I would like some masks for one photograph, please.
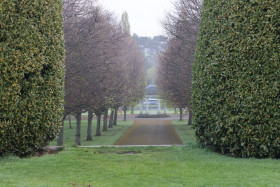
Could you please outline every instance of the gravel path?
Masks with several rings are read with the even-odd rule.
[[[176,131],[171,121],[170,120],[156,119],[136,119],[133,124],[131,128],[130,128],[121,136],[119,140],[114,143],[114,145],[179,145],[183,144],[183,143]]]

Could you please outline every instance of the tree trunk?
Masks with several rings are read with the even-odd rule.
[[[131,106],[131,114],[134,114],[134,106]]]
[[[71,116],[70,114],[68,119],[69,121],[69,128],[72,129],[71,120]]]
[[[81,145],[80,136],[81,136],[80,131],[81,133],[81,113],[77,113],[76,116],[77,123],[76,126],[76,132],[75,137],[76,137],[75,141],[77,145]]]
[[[183,121],[183,108],[180,107],[179,109],[180,111],[180,121]]]
[[[93,112],[92,111],[88,111],[88,122],[87,135],[87,139],[85,140],[89,141],[92,141],[92,126]]]
[[[124,120],[122,121],[126,121],[126,116],[127,108],[128,107],[124,106]]]
[[[101,136],[101,129],[100,131],[101,127],[100,129],[101,125],[101,114],[100,113],[96,113],[97,121],[96,134],[96,136]]]
[[[113,123],[114,115],[114,111],[112,108],[111,110],[109,122],[109,127],[108,125],[109,128],[113,128]]]
[[[177,114],[177,109],[175,107],[175,114]]]
[[[113,121],[113,125],[117,125],[117,121],[118,111],[118,107],[115,107],[114,117]]]
[[[193,110],[189,109],[189,116],[188,125],[192,125],[192,111]]]
[[[64,128],[64,120],[63,123],[61,127],[60,132],[57,139],[57,146],[63,146],[63,142]]]
[[[103,124],[103,131],[108,131],[107,124],[108,113],[108,109],[106,109],[104,113]]]

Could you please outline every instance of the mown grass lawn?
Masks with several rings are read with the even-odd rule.
[[[94,187],[105,186],[121,187],[124,186],[153,186],[157,187],[182,186],[280,186],[280,160],[265,159],[261,160],[257,159],[242,159],[223,156],[201,148],[195,144],[195,140],[193,136],[193,130],[182,122],[175,121],[177,131],[181,134],[189,134],[189,136],[183,136],[183,141],[187,143],[182,147],[144,147],[114,148],[103,147],[99,148],[85,148],[67,147],[62,151],[54,155],[46,155],[42,157],[33,157],[21,159],[14,157],[4,158],[0,159],[0,186],[74,186],[69,183],[84,185],[92,184]]]
[[[195,135],[194,131],[191,126],[187,125],[188,123],[188,121],[186,120],[183,121],[176,120],[172,121],[173,125],[174,123],[175,129],[182,140],[184,144],[184,145],[192,143],[191,144],[197,143],[196,142]]]
[[[81,145],[87,146],[102,145],[112,145],[115,141],[119,139],[119,138],[133,123],[133,121],[118,121],[117,125],[112,128],[108,128],[108,131],[103,132],[102,129],[103,123],[101,127],[101,132],[102,136],[95,136],[96,132],[96,120],[93,120],[92,127],[92,135],[93,139],[92,141],[88,141],[86,140],[87,134],[87,120],[82,120],[81,127]],[[72,127],[70,130],[69,126],[69,122],[65,120],[64,129],[64,146],[71,146],[75,144],[76,123],[76,121],[72,120]],[[56,140],[50,143],[51,146],[55,146],[57,144]]]

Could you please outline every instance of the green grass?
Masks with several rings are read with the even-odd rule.
[[[87,134],[87,120],[82,120],[81,129],[81,145],[87,145],[85,146],[96,145],[111,145],[116,141],[117,141],[122,134],[133,124],[133,121],[125,121],[127,122],[122,121],[118,121],[118,125],[117,126],[113,126],[113,128],[108,128],[108,131],[104,132],[102,132],[102,126],[101,128],[101,132],[102,136],[97,137],[96,135],[95,137],[96,127],[96,120],[93,120],[92,129],[93,141],[88,141],[86,140]],[[68,121],[65,121],[64,128],[64,146],[70,146],[75,144],[76,123],[76,121],[72,119],[72,129],[69,128],[69,124]],[[53,146],[56,145],[56,140],[52,142],[49,144]]]
[[[173,121],[175,127],[185,144],[183,147],[137,147],[115,148],[102,147],[100,148],[81,148],[66,146],[64,150],[54,155],[46,155],[42,157],[33,157],[21,159],[16,157],[8,157],[0,159],[0,187],[19,186],[27,187],[38,186],[71,186],[71,182],[81,185],[86,185],[91,184],[95,187],[106,186],[110,187],[143,186],[155,187],[212,186],[241,186],[239,187],[248,186],[280,186],[280,160],[265,159],[261,160],[257,159],[243,159],[227,157],[199,147],[196,143],[194,136],[194,132],[191,127],[186,125],[187,122]]]
[[[196,143],[195,135],[194,131],[191,126],[187,125],[188,121],[186,120],[183,121],[176,120],[172,121],[173,125],[174,123],[175,129],[185,145],[191,143]]]
[[[176,186],[252,186],[280,186],[280,161],[268,159],[263,160],[253,159],[240,159],[227,157],[193,146],[186,146],[184,147],[171,147],[113,148],[81,148],[67,147],[57,155],[48,155],[41,157],[37,157],[21,159],[12,157],[0,159],[0,186],[60,186],[70,186],[71,182],[82,185],[91,184],[95,187],[104,186],[112,186],[116,187],[131,186],[161,186],[165,187]]]

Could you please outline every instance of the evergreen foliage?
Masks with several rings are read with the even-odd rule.
[[[280,45],[280,2],[273,0],[262,1],[258,0],[244,1],[212,0],[210,1],[204,1],[204,6],[202,16],[202,21],[194,67],[192,93],[192,104],[194,115],[194,125],[197,138],[201,144],[213,146],[217,151],[226,154],[239,157],[256,157],[260,158],[269,157],[273,158],[280,157],[280,61],[279,57]]]
[[[12,154],[20,156],[25,156],[46,145],[54,139],[61,123],[63,108],[64,82],[63,80],[64,74],[64,44],[62,26],[62,0],[1,0],[0,5],[0,86],[0,155]]]

